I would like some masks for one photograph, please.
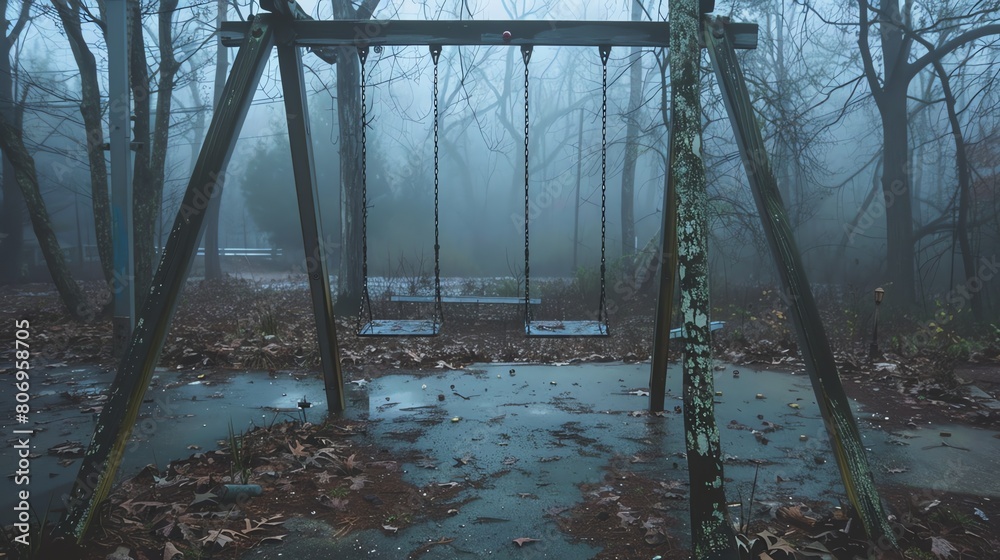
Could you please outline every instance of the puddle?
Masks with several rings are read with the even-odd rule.
[[[560,366],[517,365],[483,365],[429,376],[392,375],[362,386],[348,385],[349,417],[373,420],[368,435],[388,450],[421,452],[423,462],[404,465],[406,480],[416,485],[456,482],[468,489],[456,498],[476,497],[454,517],[404,528],[396,535],[365,531],[326,545],[346,557],[392,558],[441,537],[455,538],[451,544],[430,547],[423,558],[512,557],[520,552],[510,541],[518,536],[543,539],[529,545],[536,556],[551,558],[586,558],[595,551],[585,544],[568,542],[545,512],[553,507],[567,507],[580,500],[579,483],[601,481],[608,463],[686,482],[681,415],[672,411],[680,402],[680,367],[671,367],[668,379],[668,412],[664,418],[642,414],[647,404],[648,364],[589,364]],[[816,499],[834,502],[844,493],[807,377],[741,368],[738,378],[729,367],[716,373],[716,409],[726,461],[727,491],[732,501],[748,495],[756,474],[758,500]],[[165,389],[176,374],[159,372],[160,386],[148,392],[132,447],[126,455],[123,477],[154,461],[160,465],[191,454],[190,444],[210,449],[227,436],[229,421],[237,429],[300,417],[295,403],[304,396],[313,402],[307,417],[318,420],[326,413],[321,380],[248,373],[222,385],[191,384]],[[879,482],[999,497],[1000,479],[992,475],[1000,461],[1000,443],[994,432],[962,426],[931,426],[889,434],[870,422],[878,416],[855,408]],[[44,372],[50,384],[39,386],[33,403],[40,432],[33,437],[32,505],[42,510],[52,495],[57,508],[80,464],[61,466],[46,450],[66,440],[88,443],[94,414],[81,412],[98,387],[110,381],[111,375],[70,368]],[[0,485],[1,522],[9,524],[13,481],[5,477]],[[251,550],[247,558],[289,557],[289,545]],[[0,450],[0,463],[15,465],[11,444]],[[687,524],[685,502],[677,503],[678,531]],[[0,400],[7,400],[10,387],[0,385]],[[82,402],[68,400],[66,391]]]

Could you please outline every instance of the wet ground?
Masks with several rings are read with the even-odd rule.
[[[455,540],[427,548],[423,558],[520,557],[530,548],[536,557],[586,558],[595,552],[588,545],[572,542],[555,527],[553,514],[580,501],[579,483],[600,483],[607,467],[623,466],[667,480],[687,481],[682,435],[679,368],[670,367],[666,414],[647,415],[649,364],[483,365],[428,375],[391,375],[349,385],[347,417],[372,421],[367,436],[386,449],[415,459],[403,466],[405,478],[416,486],[457,483],[463,490],[457,500],[470,499],[457,514],[442,520],[413,523],[394,534],[367,531],[333,541],[324,527],[298,521],[286,526],[295,537],[283,545],[255,548],[247,558],[279,558],[296,554],[358,558],[394,558],[446,536]],[[746,499],[756,476],[755,502],[818,500],[836,504],[843,491],[807,377],[725,366],[716,371],[717,409],[731,500]],[[121,475],[129,475],[150,462],[162,468],[172,459],[186,457],[227,437],[230,421],[237,431],[302,415],[295,404],[304,397],[313,402],[306,419],[319,420],[326,412],[320,380],[250,372],[218,385],[163,370],[150,391]],[[924,425],[889,434],[877,427],[886,417],[877,410],[856,410],[879,482],[971,494],[989,498],[1000,497],[1000,481],[993,474],[1000,461],[1000,440],[995,432],[962,426]],[[112,376],[82,369],[54,368],[45,371],[46,383],[34,396],[32,505],[43,511],[51,495],[56,510],[79,465],[79,454],[89,441],[94,412],[101,404],[99,390]],[[1,511],[11,512],[12,480],[6,478],[0,491]],[[677,531],[685,532],[685,501],[676,502]],[[15,465],[12,445],[0,451],[1,464]],[[539,539],[520,550],[511,541],[523,537]]]

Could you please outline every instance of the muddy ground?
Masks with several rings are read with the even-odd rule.
[[[173,463],[166,473],[145,472],[119,486],[103,510],[99,527],[75,557],[102,559],[124,545],[134,560],[180,558],[237,558],[247,550],[283,539],[285,521],[305,514],[327,520],[341,537],[357,529],[381,528],[388,532],[418,516],[445,516],[461,507],[448,488],[415,488],[403,481],[396,465],[406,458],[386,456],[378,449],[356,445],[350,436],[365,426],[338,421],[317,425],[280,425],[249,435],[235,446],[246,446],[249,463],[241,466],[231,443]],[[999,414],[966,392],[965,385],[973,385],[994,396],[1000,388],[1000,337],[994,328],[975,335],[952,329],[919,348],[906,343],[918,320],[882,327],[883,354],[868,360],[869,335],[862,316],[830,301],[826,325],[847,393],[869,409],[884,413],[888,430],[928,422],[956,422],[996,428]],[[348,379],[363,379],[404,370],[456,368],[477,362],[645,361],[652,346],[652,307],[646,300],[613,302],[610,337],[581,339],[530,339],[523,336],[523,316],[520,306],[449,306],[442,335],[432,338],[358,338],[354,317],[337,321],[341,355]],[[160,365],[192,375],[232,375],[247,369],[316,371],[319,362],[307,288],[271,289],[249,281],[231,279],[221,282],[192,282],[185,291],[161,356]],[[597,488],[581,488],[580,503],[567,511],[553,512],[562,531],[605,548],[598,558],[681,558],[688,554],[670,530],[673,521],[656,505],[663,500],[684,499],[683,482],[651,479],[608,466],[607,477],[633,496],[644,496],[628,517],[647,521],[628,524],[612,506],[620,499]],[[79,323],[69,320],[49,285],[0,287],[0,319],[5,325],[24,318],[30,319],[34,367],[87,364],[113,369],[109,320]],[[965,496],[950,494],[918,495],[900,489],[884,488],[905,542],[902,548],[910,558],[989,558],[996,554],[997,523],[960,514]],[[729,323],[714,335],[715,357],[726,362],[804,371],[784,308],[772,291],[715,302],[715,318]],[[807,504],[764,507],[745,531],[747,547],[776,559],[826,548],[840,557],[864,556],[865,545],[846,511]],[[292,489],[309,500],[254,501],[222,507],[217,496],[193,504],[178,493],[204,495],[239,473],[265,488],[265,495],[287,495]],[[578,293],[567,283],[542,288],[544,305],[536,317],[556,319],[581,316]],[[377,301],[374,313],[416,318],[428,308]],[[343,499],[358,484],[380,487],[373,499]],[[103,298],[98,285],[86,287],[95,302]],[[12,348],[0,351],[0,362],[12,362]],[[439,542],[426,542],[427,549],[448,544],[444,534]],[[531,540],[511,545],[530,548]],[[315,495],[327,496],[317,506]]]

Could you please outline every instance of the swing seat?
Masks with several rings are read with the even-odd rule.
[[[599,321],[542,321],[532,320],[527,323],[525,329],[527,337],[603,337],[609,335],[609,329],[606,323]]]
[[[725,322],[723,321],[712,321],[710,324],[710,331],[713,332],[720,329],[724,328]],[[671,339],[682,338],[682,328],[677,328],[671,329],[669,338]]]
[[[476,296],[443,296],[440,303],[471,304],[485,304],[524,305],[526,300],[522,297]],[[397,296],[395,295],[390,297],[390,301],[394,302],[411,303],[432,303],[436,301],[435,296]],[[530,298],[529,303],[533,305],[541,305],[541,298]]]
[[[363,325],[357,336],[383,337],[390,336],[437,336],[440,332],[440,324],[431,320],[373,320]]]

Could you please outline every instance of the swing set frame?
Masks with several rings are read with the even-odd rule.
[[[129,437],[161,351],[196,251],[209,200],[222,194],[225,171],[272,50],[276,49],[283,90],[294,176],[328,409],[332,415],[345,410],[344,386],[327,263],[320,240],[323,239],[301,51],[304,47],[327,62],[337,62],[338,47],[380,47],[397,45],[486,46],[548,46],[668,48],[670,37],[669,22],[541,21],[315,21],[292,0],[262,0],[261,7],[268,12],[255,15],[250,22],[225,22],[219,31],[225,46],[240,46],[150,287],[110,389],[110,396],[100,416],[56,534],[82,540],[100,503],[109,493]],[[833,435],[863,450],[855,422],[831,416],[831,411],[848,405],[835,366],[767,158],[735,50],[756,48],[758,25],[706,19],[703,25],[703,46],[708,48],[764,228],[785,290],[788,294],[802,350],[825,420]],[[676,238],[669,217],[674,193],[668,189],[664,197],[663,249],[650,380],[650,410],[664,409],[673,267],[668,266]],[[713,10],[713,0],[701,0],[703,14]],[[847,459],[837,456],[843,474]],[[866,504],[870,518],[876,505]]]

